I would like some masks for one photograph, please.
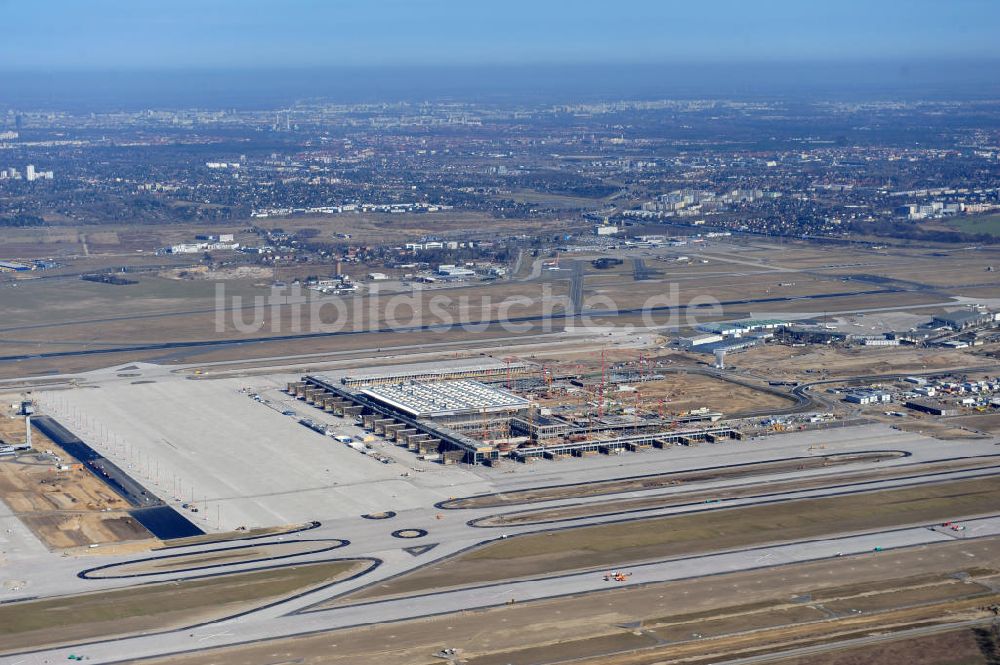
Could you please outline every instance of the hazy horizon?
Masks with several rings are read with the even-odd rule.
[[[271,108],[310,99],[347,103],[437,100],[556,103],[612,99],[693,98],[804,98],[869,100],[888,99],[982,99],[1000,96],[1000,60],[986,60],[837,62],[833,61],[783,62],[681,62],[609,64],[604,63],[507,65],[299,67],[190,69],[182,68],[14,72],[0,70],[0,105],[12,108],[40,108],[64,111],[151,108]]]
[[[7,29],[0,47],[0,70],[143,68],[320,67],[370,65],[497,65],[546,63],[581,64],[592,62],[667,62],[683,60],[774,61],[985,58],[997,55],[995,30],[1000,23],[1000,4],[987,0],[908,0],[904,2],[768,0],[760,3],[737,0],[621,0],[611,3],[594,0],[553,1],[509,0],[501,5],[450,0],[400,0],[319,2],[315,0],[211,0],[174,0],[169,3],[52,0],[45,3],[2,2]]]
[[[51,108],[262,107],[288,104],[306,97],[342,101],[384,101],[453,98],[567,100],[636,97],[810,96],[879,98],[908,97],[986,97],[1000,95],[1000,54],[994,33],[1000,22],[1000,4],[989,0],[910,0],[903,2],[770,0],[753,4],[739,0],[623,0],[613,3],[590,0],[539,2],[513,0],[497,5],[444,0],[316,1],[219,0],[142,3],[107,0],[20,3],[1,0],[7,29],[0,45],[0,104]]]

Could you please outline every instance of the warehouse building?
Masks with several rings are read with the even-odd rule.
[[[776,319],[747,319],[731,322],[715,322],[700,324],[697,329],[703,332],[738,337],[749,333],[761,331],[773,331],[789,326],[787,321]]]
[[[845,401],[862,405],[884,403],[892,402],[892,394],[884,390],[868,389],[859,389],[849,392],[845,397]]]
[[[470,269],[452,264],[443,264],[439,266],[437,271],[439,275],[450,278],[459,278],[472,277],[476,275],[475,271]]]
[[[722,351],[726,353],[734,353],[748,349],[763,343],[771,333],[761,333],[748,336],[724,339],[698,346],[695,351],[708,354],[713,354],[717,351]]]
[[[30,265],[9,261],[0,261],[0,272],[23,272],[32,270],[34,268]]]
[[[948,408],[942,405],[914,400],[906,401],[904,406],[913,410],[938,416],[944,416],[957,415],[958,409]]]
[[[991,312],[983,311],[961,311],[935,315],[932,320],[933,324],[940,326],[947,326],[957,331],[988,324],[994,320],[994,316]]]
[[[688,337],[683,337],[678,340],[678,344],[683,348],[691,348],[722,341],[725,338],[720,334],[701,334]]]

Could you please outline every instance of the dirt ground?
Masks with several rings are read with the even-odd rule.
[[[582,665],[664,665],[668,663],[685,663],[689,665],[711,665],[721,658],[765,656],[791,648],[804,647],[836,648],[837,643],[844,640],[867,638],[873,635],[951,624],[960,621],[975,619],[986,624],[993,615],[981,606],[994,603],[1000,595],[992,594],[983,596],[870,614],[861,614],[825,621],[794,624],[705,639],[697,638],[693,641],[649,649],[644,652],[611,655],[577,660]],[[471,662],[475,665],[489,665],[484,663]]]
[[[790,406],[791,401],[776,395],[702,375],[694,374],[669,374],[666,379],[636,384],[636,389],[640,392],[642,399],[657,402],[663,400],[667,413],[682,413],[703,407],[730,414],[767,409],[776,409]]]
[[[718,651],[720,638],[758,636],[762,628],[830,617],[809,598],[819,596],[823,604],[873,591],[909,593],[912,588],[931,588],[943,598],[975,597],[968,603],[974,606],[986,604],[982,583],[961,583],[949,576],[964,569],[974,573],[974,580],[986,579],[1000,567],[1000,538],[971,542],[958,542],[852,557],[638,587],[615,588],[583,596],[557,599],[340,631],[174,657],[152,662],[182,665],[295,662],[304,665],[428,665],[442,661],[432,655],[445,647],[459,648],[461,656],[479,665],[494,663],[543,665],[625,648],[650,646],[649,629],[685,634],[691,655]],[[857,661],[802,660],[784,664],[863,665],[910,661],[902,659]],[[955,611],[978,613],[972,610],[937,607],[925,613],[936,619]],[[900,620],[871,613],[877,628]],[[943,665],[948,661],[923,660],[918,665]],[[617,663],[608,654],[592,662]],[[899,603],[912,604],[913,596],[900,595]],[[664,660],[669,651],[655,654]]]
[[[52,549],[62,549],[95,544],[150,539],[150,533],[127,513],[128,504],[102,482],[75,462],[67,453],[38,431],[33,431],[33,445],[36,452],[17,456],[0,458],[0,498],[36,536]],[[24,424],[21,418],[0,420],[0,439],[19,442],[24,441]],[[63,459],[58,465],[45,451],[49,451]],[[68,470],[58,470],[59,464],[70,466]]]
[[[976,430],[988,432],[994,434],[1000,433],[1000,413],[989,413],[985,414],[978,414],[948,419],[948,422],[956,424]]]
[[[185,280],[235,280],[239,279],[250,280],[266,280],[269,284],[274,278],[274,270],[270,267],[248,266],[211,270],[206,265],[186,268],[176,268],[160,272],[159,276],[166,279]]]
[[[840,650],[823,654],[814,654],[807,657],[786,659],[771,661],[776,665],[881,665],[889,663],[905,663],[909,665],[992,665],[996,662],[1000,640],[992,630],[986,627],[976,628],[967,628],[924,637],[910,637],[876,645]]]
[[[701,374],[678,371],[679,365],[692,365],[705,361],[706,356],[679,353],[672,349],[607,349],[604,355],[605,370],[608,376],[620,374],[648,377],[663,373],[664,379],[625,381],[621,384],[635,390],[618,391],[613,385],[605,394],[605,413],[613,413],[623,408],[634,409],[637,403],[641,413],[657,416],[662,410],[664,416],[682,414],[703,407],[730,415],[761,410],[778,409],[794,405],[793,399]],[[584,376],[593,382],[599,382],[602,370],[601,354],[592,352],[547,354],[543,350],[533,360],[541,363],[556,376]],[[592,411],[597,397],[595,384],[582,389],[554,390],[547,396],[536,396],[541,407],[569,406],[578,408],[582,413]]]
[[[794,347],[781,345],[764,345],[730,357],[731,364],[778,379],[806,382],[824,379],[862,375],[930,371],[936,370],[959,371],[963,367],[989,365],[990,361],[967,350],[952,350],[890,347],[876,348],[863,347],[846,349],[823,346]]]
[[[950,420],[938,421],[927,418],[921,418],[902,422],[897,422],[894,426],[903,431],[914,432],[945,441],[958,441],[984,438],[983,435],[960,426],[958,422],[953,424]]]

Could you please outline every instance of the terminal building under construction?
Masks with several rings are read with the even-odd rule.
[[[526,363],[465,364],[440,367],[402,368],[364,375],[308,375],[288,385],[288,392],[334,415],[354,418],[368,430],[428,458],[438,458],[445,463],[493,464],[502,459],[522,461],[624,451],[742,438],[741,432],[715,422],[722,416],[702,409],[680,417],[603,415],[580,420],[540,415],[530,400],[500,386],[475,379],[510,380],[513,374],[531,371]]]

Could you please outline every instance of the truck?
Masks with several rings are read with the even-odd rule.
[[[326,435],[328,429],[326,425],[322,423],[315,422],[310,419],[306,418],[301,418],[298,422],[303,425],[321,434]]]

